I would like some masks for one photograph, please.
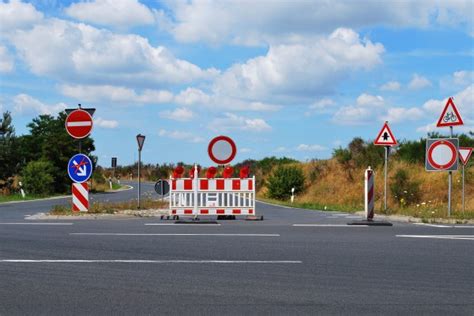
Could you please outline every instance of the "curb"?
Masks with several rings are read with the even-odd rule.
[[[158,217],[169,214],[169,211],[166,209],[150,209],[146,210],[127,210],[122,213],[112,214],[94,214],[80,213],[77,215],[50,215],[46,213],[39,213],[26,217],[25,216],[25,220],[86,220],[109,219],[130,219],[140,217]]]
[[[468,219],[450,219],[436,218],[424,219],[416,217],[411,216],[397,215],[389,215],[375,214],[374,219],[379,219],[399,222],[412,223],[426,223],[457,224],[474,224],[474,220]],[[365,216],[365,212],[356,212],[357,215]]]

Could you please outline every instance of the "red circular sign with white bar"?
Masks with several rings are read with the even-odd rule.
[[[440,140],[431,144],[428,150],[427,158],[430,164],[434,167],[441,170],[449,169],[451,167],[456,163],[457,155],[457,151],[456,146],[451,143],[451,142]]]
[[[76,139],[81,139],[87,137],[91,132],[93,126],[93,122],[92,117],[88,112],[81,109],[78,109],[73,111],[67,116],[65,124],[66,129],[69,135]]]
[[[234,142],[230,137],[224,136],[218,136],[211,140],[208,147],[208,153],[211,160],[218,164],[222,165],[230,163],[235,157],[237,152],[236,146]]]

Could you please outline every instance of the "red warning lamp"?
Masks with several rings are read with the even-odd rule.
[[[223,174],[223,178],[231,178],[233,174],[234,171],[232,167],[230,166],[228,166],[224,168]]]
[[[192,179],[194,179],[194,174],[196,167],[195,165],[194,167],[190,169],[189,173],[189,177]],[[197,168],[198,178],[199,176],[199,174],[201,169],[198,165]]]
[[[239,175],[241,179],[248,178],[250,173],[250,169],[249,166],[245,166],[241,168],[240,171]]]
[[[181,178],[184,172],[184,168],[180,165],[181,166],[178,166],[174,169],[173,174],[173,178]]]
[[[215,177],[217,173],[217,168],[213,166],[209,167],[206,173],[206,177],[209,179],[215,178]]]

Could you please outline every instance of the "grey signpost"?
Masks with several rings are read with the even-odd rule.
[[[138,145],[138,207],[136,208],[140,209],[141,205],[140,203],[141,189],[141,178],[140,174],[141,162],[141,153],[145,139],[145,136],[140,134],[139,133],[136,137]]]

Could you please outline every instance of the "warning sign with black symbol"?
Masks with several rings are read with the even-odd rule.
[[[397,142],[390,128],[389,127],[388,122],[385,122],[385,123],[382,128],[374,142],[375,145],[392,146],[398,145],[397,144]]]

